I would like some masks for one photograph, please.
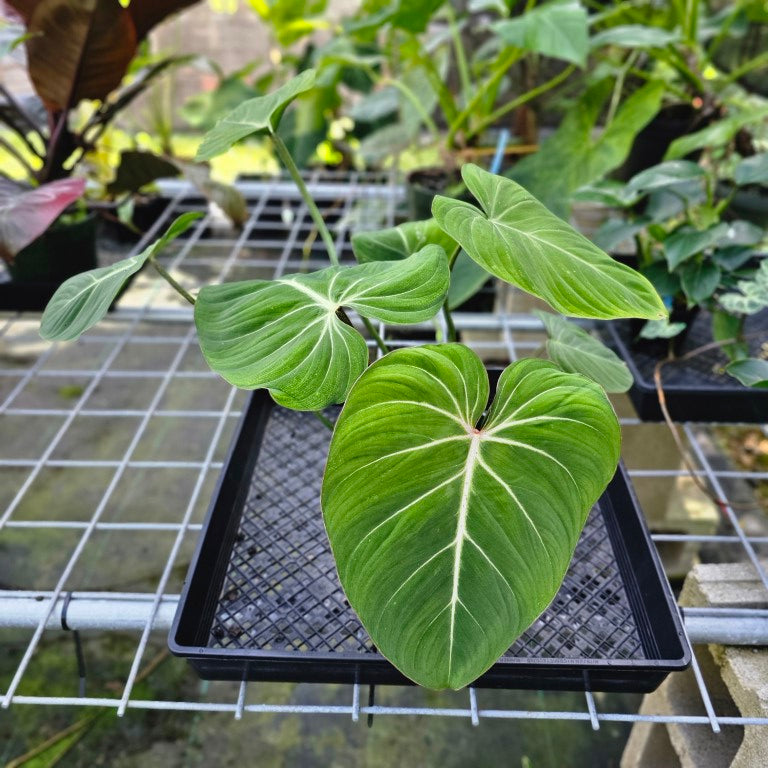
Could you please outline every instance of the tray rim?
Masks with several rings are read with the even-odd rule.
[[[389,674],[393,684],[414,684],[383,656],[377,653],[219,648],[181,643],[177,638],[183,617],[192,609],[189,605],[195,573],[208,545],[209,531],[214,518],[227,514],[226,524],[230,525],[235,517],[238,528],[243,509],[231,509],[226,513],[219,510],[221,492],[231,473],[235,456],[241,449],[241,440],[245,440],[245,427],[253,421],[254,427],[247,463],[253,468],[258,460],[265,428],[272,408],[276,406],[266,390],[255,390],[250,396],[234,432],[222,470],[218,478],[185,579],[168,638],[169,649],[174,655],[187,659],[191,664],[217,662],[247,667],[258,662],[284,664],[291,662],[298,666],[327,665]],[[505,671],[528,670],[543,677],[559,671],[617,673],[622,671],[651,673],[681,671],[690,666],[692,653],[677,604],[648,529],[624,463],[620,461],[608,489],[618,482],[629,495],[634,514],[633,519],[643,532],[652,571],[652,576],[662,591],[671,628],[680,643],[681,656],[669,659],[601,659],[577,657],[556,658],[503,656],[473,684],[483,684],[484,679],[492,685]],[[216,578],[216,590],[209,586],[206,601],[212,593],[218,597],[221,587]],[[617,552],[614,538],[608,530],[615,558]],[[227,565],[230,560],[232,548],[228,546]],[[204,619],[202,604],[197,613]],[[645,639],[638,628],[644,648]],[[609,526],[601,509],[607,530]],[[239,487],[247,485],[239,479]],[[633,619],[637,615],[632,607]],[[610,495],[607,488],[603,495]]]

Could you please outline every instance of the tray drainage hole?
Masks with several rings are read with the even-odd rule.
[[[211,631],[212,636],[218,640],[222,639],[225,635],[225,631],[223,627],[217,624]]]

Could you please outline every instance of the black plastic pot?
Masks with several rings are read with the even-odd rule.
[[[452,188],[456,188],[462,184],[460,173],[456,171],[449,171],[443,168],[425,168],[411,172],[406,178],[406,198],[408,206],[409,221],[425,220],[432,217],[431,207],[434,197],[439,194],[444,194]]]
[[[60,284],[72,276],[97,266],[96,232],[97,228],[96,216],[91,214],[82,220],[72,223],[57,222],[40,237],[17,254],[13,264],[8,266],[10,280],[0,281],[0,308],[15,311],[42,311]]]
[[[664,364],[661,369],[663,390],[668,409],[673,420],[733,423],[768,423],[768,390],[745,387],[732,377],[722,371],[728,360],[720,349],[712,349],[700,355]],[[627,364],[634,378],[634,383],[629,393],[639,418],[646,421],[662,421],[663,417],[654,380],[654,372],[658,363],[669,355],[669,341],[662,339],[636,341],[636,328],[631,321],[616,321],[607,325],[608,342]],[[712,342],[711,315],[703,310],[692,321],[682,342],[677,344],[675,353],[678,357]],[[746,318],[745,332],[751,353],[756,356],[760,354],[762,344],[768,341],[768,310]]]
[[[253,393],[236,436],[193,557],[169,639],[171,652],[187,659],[201,677],[208,679],[389,684],[410,683],[377,651],[346,600],[337,576],[320,511],[319,496],[330,433],[312,415],[276,407],[264,390]],[[474,684],[485,687],[651,691],[672,671],[685,668],[691,660],[676,606],[624,468],[620,466],[609,487],[591,513],[563,585],[552,604],[502,658]]]

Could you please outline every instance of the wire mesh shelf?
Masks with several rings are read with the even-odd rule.
[[[322,684],[302,691],[300,699],[276,700],[268,684],[222,683],[210,695],[149,697],[139,682],[154,674],[153,653],[164,645],[186,569],[233,432],[246,402],[246,394],[230,388],[207,369],[198,350],[190,311],[149,271],[140,274],[114,313],[76,343],[48,344],[37,337],[38,315],[6,314],[0,319],[0,643],[10,650],[0,668],[0,706],[40,705],[107,708],[122,714],[130,709],[228,713],[237,718],[258,712],[342,715],[357,720],[366,715],[430,715],[466,719],[474,724],[499,719],[576,720],[598,728],[604,723],[651,722],[699,724],[717,731],[726,726],[768,725],[767,717],[745,717],[717,710],[694,658],[698,702],[685,714],[638,712],[639,699],[617,703],[586,692],[579,705],[565,707],[554,693],[535,711],[513,692],[505,697],[473,689],[436,698],[413,696],[405,706],[382,691],[376,700],[356,684],[331,697],[321,695]],[[666,528],[653,535],[658,547],[695,548],[718,562],[744,563],[761,591],[753,605],[740,609],[696,609],[683,612],[692,642],[768,642],[768,578],[765,567],[768,536],[755,494],[764,493],[768,471],[732,464],[723,447],[742,427],[687,423],[681,426],[699,476],[724,503],[719,508],[697,495],[694,500],[712,525],[693,532]],[[234,233],[212,209],[161,257],[164,265],[190,291],[207,282],[272,277],[326,266],[322,246],[305,209],[287,179],[244,181],[250,214],[242,230]],[[343,263],[353,260],[348,235],[357,229],[392,225],[397,221],[404,191],[391,175],[338,174],[312,173],[307,180],[330,225]],[[624,396],[614,399],[624,434],[624,457],[644,509],[661,505],[673,512],[691,502],[690,480],[664,425],[640,423]],[[499,285],[494,313],[457,312],[455,320],[463,339],[487,362],[505,364],[539,349],[544,338],[531,298]],[[40,657],[64,628],[83,633],[87,666],[89,645],[120,634],[130,645],[118,687],[104,685],[97,670],[89,670],[84,691],[70,655],[58,648],[50,693],[28,684]],[[137,252],[179,214],[201,206],[190,187],[168,186],[169,204],[133,252]],[[380,325],[379,330],[392,346],[407,346],[445,332],[440,322],[404,329]]]

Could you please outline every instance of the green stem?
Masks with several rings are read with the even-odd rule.
[[[458,338],[457,332],[449,305],[449,299],[447,295],[442,308],[446,322],[448,341],[451,342],[456,342]],[[455,263],[461,249],[460,245],[457,245],[449,257],[449,271],[452,273]]]
[[[159,264],[154,256],[150,256],[149,261],[155,269],[178,293],[192,305],[195,305],[195,298],[174,279],[167,270]]]
[[[467,103],[465,107],[450,124],[447,142],[449,148],[453,146],[456,133],[458,132],[469,117],[475,112],[477,107],[485,96],[485,94],[503,78],[507,71],[521,56],[521,52],[515,48],[511,48],[506,54],[503,59],[495,64],[496,69],[493,75],[479,87],[473,98]]]
[[[472,86],[466,54],[454,11],[452,6],[449,2],[446,6],[446,13],[448,17],[451,33],[461,85],[464,105],[469,102],[472,91]]]
[[[383,354],[388,354],[389,349],[371,321],[366,317],[358,313],[363,323],[373,339]]]
[[[333,433],[334,427],[333,422],[329,419],[320,411],[312,411],[313,415],[325,426]]]
[[[426,76],[437,96],[438,102],[446,122],[450,122],[455,119],[458,112],[458,108],[455,102],[454,96],[444,81],[432,58],[428,56],[418,56],[416,60],[424,68]]]
[[[556,86],[567,78],[576,69],[576,65],[569,65],[567,68],[546,82],[504,105],[479,122],[471,132],[468,132],[466,138],[468,139],[479,133],[487,127],[493,124],[496,120],[505,115],[509,112],[535,98],[545,92]]]
[[[281,160],[291,176],[298,189],[301,196],[307,207],[313,221],[324,242],[332,265],[340,266],[333,239],[322,216],[319,211],[295,163],[283,141],[278,134],[270,131],[270,137]]]
[[[626,76],[629,70],[633,68],[637,59],[638,51],[632,51],[628,56],[626,62],[621,68],[616,78],[614,87],[607,115],[605,121],[605,126],[610,125],[614,118],[620,102]]]

